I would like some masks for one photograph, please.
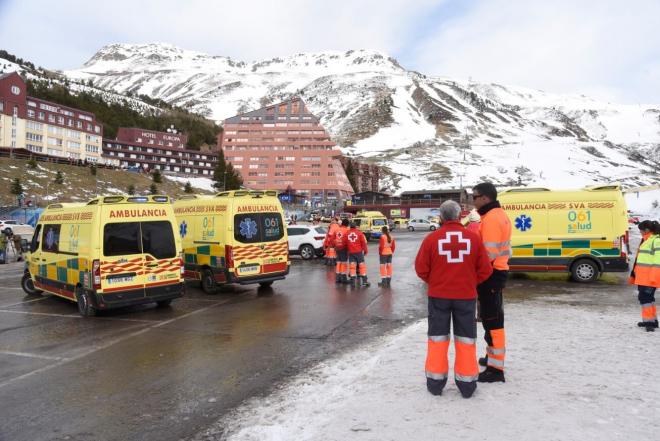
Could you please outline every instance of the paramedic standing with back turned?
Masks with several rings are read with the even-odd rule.
[[[479,376],[478,382],[504,382],[505,338],[503,300],[502,292],[505,286],[509,269],[508,262],[511,251],[511,224],[506,214],[497,200],[497,191],[494,185],[488,181],[477,185],[473,189],[473,203],[481,217],[480,234],[493,269],[492,275],[477,287],[481,318],[485,333],[485,339],[488,345],[486,357],[479,359],[479,364],[487,367]]]

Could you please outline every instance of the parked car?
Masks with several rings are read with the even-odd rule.
[[[297,225],[287,227],[289,255],[300,255],[302,259],[307,260],[311,259],[315,256],[320,257],[324,255],[323,245],[327,232],[326,227],[307,225]]]
[[[425,219],[410,219],[407,224],[407,229],[410,231],[420,230],[422,231],[426,230],[433,231],[439,228],[439,224]]]
[[[31,225],[22,223],[15,220],[0,220],[0,232],[5,232],[13,234],[29,237],[34,233],[34,229]]]

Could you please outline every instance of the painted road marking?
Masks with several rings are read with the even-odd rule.
[[[67,360],[67,358],[51,356],[22,352],[0,350],[0,355],[9,355],[25,357],[41,359],[60,361],[63,360]]]
[[[12,378],[0,383],[0,389],[15,382],[32,376],[37,374],[42,373],[80,359],[99,351],[106,349],[114,345],[133,338],[152,330],[205,311],[233,300],[229,298],[198,310],[192,311],[179,317],[176,317],[139,330],[122,336],[116,339],[109,341],[102,345],[94,347],[89,350],[67,359],[62,359],[52,364]]]
[[[0,308],[6,308],[18,305],[30,303],[44,300],[51,297],[52,296],[46,296],[40,298],[26,301],[20,302],[4,305],[0,305]]]

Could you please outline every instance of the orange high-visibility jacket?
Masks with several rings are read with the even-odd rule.
[[[379,245],[379,254],[384,256],[393,254],[396,248],[395,238],[394,240],[393,236],[391,242],[387,241],[387,237],[384,233],[380,238]]]
[[[652,235],[641,243],[631,276],[634,284],[642,286],[660,288],[660,235]]]
[[[511,254],[511,239],[512,229],[511,222],[502,208],[496,206],[481,216],[480,233],[489,258],[494,269],[499,270],[509,270],[508,260]]]
[[[335,233],[339,230],[340,226],[336,223],[331,223],[330,225],[324,241],[324,247],[327,248],[331,248],[335,246]]]

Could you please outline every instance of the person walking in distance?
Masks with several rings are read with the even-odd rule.
[[[477,185],[473,189],[473,199],[474,205],[481,217],[480,234],[493,269],[492,275],[477,287],[481,319],[485,333],[484,337],[487,343],[487,355],[479,360],[480,365],[487,367],[479,376],[479,382],[505,382],[504,367],[506,344],[504,324],[503,293],[509,270],[508,262],[511,252],[511,237],[512,227],[509,219],[497,200],[497,191],[494,185],[488,181]]]
[[[324,241],[325,256],[325,264],[331,266],[335,266],[337,261],[336,250],[332,239],[339,226],[337,219],[333,218],[329,226],[328,232]]]
[[[335,248],[337,256],[337,261],[335,267],[336,278],[335,283],[348,283],[348,272],[349,262],[348,251],[346,247],[345,238],[349,228],[349,223],[348,219],[343,219],[340,225],[331,236],[331,240]]]
[[[460,207],[455,201],[449,200],[440,205],[441,228],[429,234],[424,240],[418,252],[415,262],[415,269],[418,277],[428,284],[428,338],[425,368],[428,391],[434,395],[441,395],[448,379],[448,352],[450,340],[450,328],[453,322],[455,353],[454,375],[456,384],[464,398],[470,398],[476,389],[479,372],[476,351],[476,309],[477,285],[487,279],[493,272],[486,250],[478,234],[464,228],[459,219]]]
[[[379,286],[386,287],[390,287],[393,272],[392,267],[392,259],[396,246],[395,240],[391,235],[387,226],[383,226],[381,230],[382,232],[379,243],[379,250],[380,270],[381,282],[379,282]]]
[[[642,321],[638,322],[638,327],[644,327],[647,332],[653,332],[658,326],[657,310],[655,303],[655,293],[657,288],[660,287],[660,224],[656,221],[645,220],[638,225],[642,238],[633,267],[630,277],[629,282],[638,286],[638,297],[641,307],[641,313]]]
[[[349,257],[349,261],[350,281],[353,286],[370,286],[367,276],[367,271],[365,257],[368,253],[368,248],[366,239],[364,235],[357,227],[355,223],[351,222],[350,227],[344,239],[344,241]]]

